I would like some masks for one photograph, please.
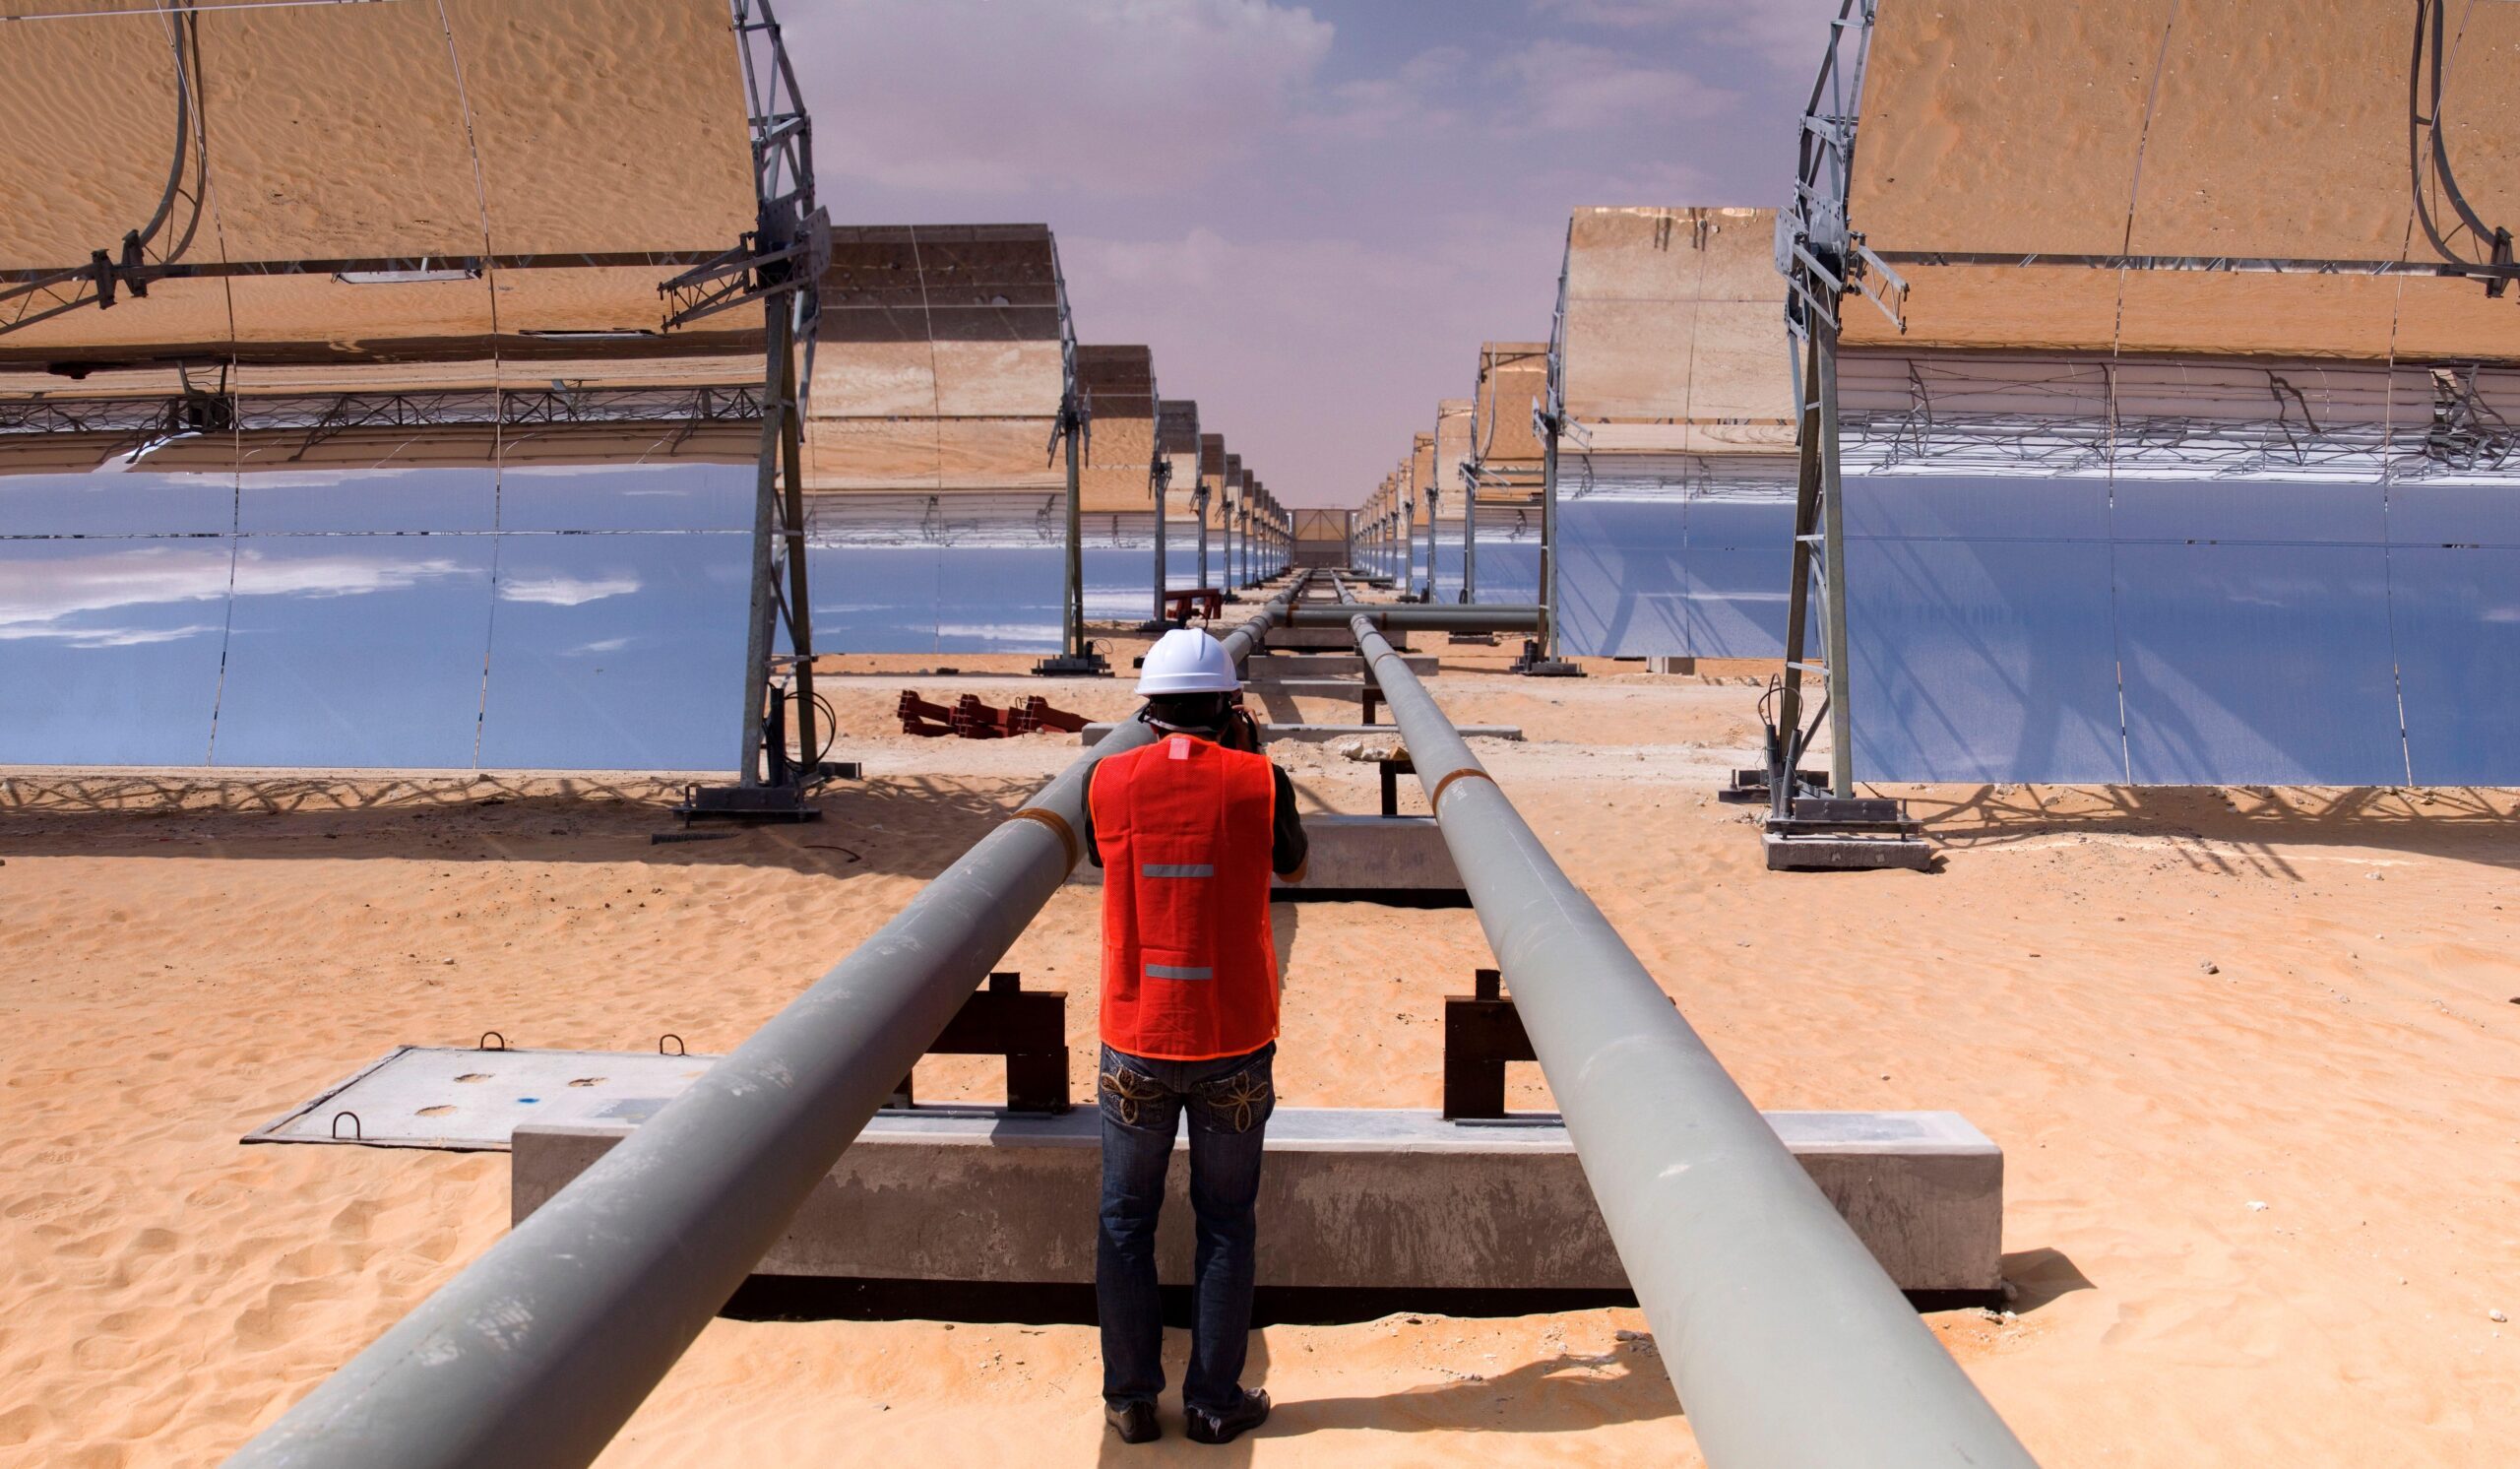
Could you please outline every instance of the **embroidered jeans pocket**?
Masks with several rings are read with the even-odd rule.
[[[1264,1123],[1274,1111],[1273,1056],[1267,1054],[1228,1073],[1192,1084],[1193,1119],[1212,1130],[1245,1134]]]
[[[1105,1117],[1123,1126],[1140,1127],[1166,1126],[1167,1131],[1175,1115],[1169,1110],[1175,1098],[1154,1079],[1133,1069],[1106,1048],[1102,1053],[1098,1085],[1099,1103]]]

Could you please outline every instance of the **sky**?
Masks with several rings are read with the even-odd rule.
[[[813,122],[819,195],[836,224],[1047,223],[1055,232],[1080,341],[1150,345],[1164,396],[1197,400],[1206,431],[1223,433],[1284,504],[1349,505],[1370,493],[1447,398],[1470,396],[1480,341],[1546,339],[1569,212],[1580,205],[1780,205],[1791,187],[1796,128],[1838,0],[784,0],[779,9]]]

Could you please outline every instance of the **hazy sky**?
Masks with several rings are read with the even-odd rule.
[[[1165,396],[1198,400],[1207,430],[1224,432],[1283,503],[1355,503],[1432,423],[1437,399],[1469,396],[1480,340],[1545,339],[1569,210],[1580,205],[1760,205],[1781,203],[1790,185],[1796,122],[1838,0],[784,0],[780,6],[813,117],[822,199],[838,224],[1045,222],[1055,229],[1081,341],[1150,344]]]

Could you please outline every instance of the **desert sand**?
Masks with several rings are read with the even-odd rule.
[[[1495,673],[1503,650],[1444,649],[1432,689],[1458,721],[1522,723],[1529,743],[1482,742],[1481,758],[1759,1103],[1772,1108],[1951,1108],[2006,1149],[2009,1309],[1937,1312],[1932,1325],[2047,1465],[2505,1465],[2520,1435],[2520,886],[2513,798],[2452,793],[1907,788],[1944,850],[1937,873],[1768,874],[1741,811],[1711,798],[1722,770],[1749,759],[1754,692],[1742,670],[1665,678],[1601,662],[1584,682],[1534,684]],[[1065,736],[983,743],[894,734],[894,696],[1038,692],[1107,716],[1128,704],[1122,689],[990,676],[908,676],[932,660],[834,660],[828,687],[866,781],[835,791],[820,824],[661,847],[670,780],[0,772],[0,1463],[86,1466],[216,1463],[498,1237],[508,1218],[506,1158],[343,1147],[240,1147],[238,1137],[401,1043],[645,1049],[663,1031],[723,1053],[884,921],[1076,750]],[[865,1462],[1421,1464],[1694,1462],[1686,1424],[1638,1311],[1611,1309],[1491,1320],[1419,1315],[1261,1331],[1250,1373],[1280,1403],[1262,1434],[1225,1451],[1165,1443],[1125,1450],[1100,1428],[1095,1333],[1075,1324],[715,1322],[602,1459],[608,1468]],[[1280,1085],[1290,1105],[1433,1106],[1441,998],[1488,957],[1472,914],[1331,904],[1275,910],[1292,935]],[[1098,913],[1092,889],[1058,894],[1005,962],[1069,993],[1077,1075],[1092,1040]],[[1370,810],[1374,771],[1328,748],[1278,746],[1309,804]],[[923,1064],[922,1097],[986,1096],[986,1062]],[[1518,1077],[1517,1105],[1545,1105],[1535,1076]]]

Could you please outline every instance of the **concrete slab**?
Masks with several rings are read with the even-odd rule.
[[[1365,736],[1398,740],[1397,727],[1387,723],[1378,725],[1351,724],[1263,724],[1259,727],[1265,743],[1286,740],[1305,742],[1326,742],[1353,736]],[[1455,727],[1464,738],[1489,737],[1520,741],[1524,736],[1520,727],[1504,726],[1463,725]],[[1083,744],[1090,746],[1098,743],[1119,725],[1112,723],[1094,723],[1087,726],[1080,737]]]
[[[1849,870],[1899,869],[1930,872],[1934,855],[1931,844],[1921,838],[1807,835],[1786,836],[1770,833],[1762,836],[1767,869],[1772,870]]]
[[[1259,1285],[1348,1288],[1620,1289],[1626,1282],[1565,1130],[1550,1118],[1456,1124],[1428,1112],[1280,1109],[1270,1123],[1260,1208]],[[758,1267],[760,1274],[1044,1284],[1092,1280],[1102,1123],[1095,1108],[1049,1118],[938,1109],[878,1116],[813,1193]],[[1995,1145],[1954,1113],[1768,1113],[1770,1122],[1903,1290],[1987,1292],[1999,1289],[2002,1157]],[[532,1124],[515,1131],[512,1216],[521,1222],[629,1132],[628,1125]],[[1185,1198],[1186,1162],[1175,1162],[1159,1245],[1160,1276],[1168,1284],[1189,1281],[1191,1221]]]
[[[1307,814],[1302,821],[1311,848],[1302,885],[1273,878],[1273,888],[1292,901],[1309,893],[1459,893],[1465,890],[1433,817],[1334,814]],[[1083,862],[1067,880],[1072,884],[1101,887],[1103,869]]]
[[[507,1149],[513,1129],[528,1121],[599,1124],[643,1121],[707,1071],[715,1056],[645,1053],[400,1047],[336,1086],[241,1139],[248,1143],[313,1142],[461,1151]]]
[[[1264,654],[1251,657],[1245,664],[1246,677],[1252,681],[1273,681],[1289,677],[1361,677],[1366,671],[1363,659],[1355,654],[1330,654],[1272,656]],[[1432,654],[1400,654],[1403,664],[1415,674],[1422,678],[1434,675],[1438,671],[1438,658]]]
[[[1273,681],[1273,688],[1292,696],[1336,699],[1361,704],[1366,685],[1361,679],[1316,678],[1286,678]]]

